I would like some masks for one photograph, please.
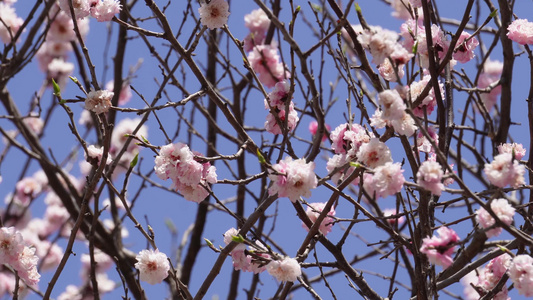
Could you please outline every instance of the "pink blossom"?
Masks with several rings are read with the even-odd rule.
[[[320,224],[319,230],[323,235],[327,235],[331,231],[334,224],[335,219],[333,218],[335,215],[335,210],[332,206],[324,219]],[[310,203],[306,210],[307,215],[312,222],[315,223],[323,210],[324,210],[326,203],[318,202],[316,203]],[[310,229],[302,222],[302,227],[308,231]]]
[[[245,15],[244,19],[245,21],[245,26],[250,30],[250,34],[244,39],[244,50],[248,52],[252,50],[255,46],[264,44],[264,40],[268,29],[270,24],[270,20],[262,9],[256,9],[249,14]]]
[[[356,168],[347,164],[350,162],[346,154],[336,154],[327,161],[326,169],[330,175],[336,168],[344,167],[339,170],[331,176],[331,179],[334,184],[337,185],[339,184],[354,172]],[[359,185],[359,177],[356,177],[351,183],[355,185]]]
[[[429,153],[431,153],[435,152],[432,145],[431,144],[428,140],[422,133],[423,132],[419,132],[417,135],[417,147],[418,151]],[[426,129],[432,141],[438,146],[438,137],[435,128],[431,126],[430,126],[426,128]]]
[[[378,70],[380,74],[385,80],[393,82],[397,81],[402,78],[405,74],[404,67],[406,65],[399,65],[397,66],[397,70],[395,70],[395,66],[391,64],[389,59],[385,59],[384,62],[379,65]]]
[[[509,153],[514,154],[514,158],[517,160],[520,160],[525,156],[526,150],[521,143],[505,143],[504,144],[500,144],[497,148],[499,153]]]
[[[519,294],[528,297],[533,297],[533,258],[526,254],[522,254],[514,257],[509,268],[507,272],[516,289],[517,289]]]
[[[507,37],[512,40],[522,45],[529,44],[533,44],[533,23],[528,21],[527,19],[517,19],[510,24],[507,29],[508,29]]]
[[[357,160],[362,163],[371,168],[375,168],[379,166],[383,165],[388,162],[392,162],[392,159],[390,150],[386,144],[382,142],[377,138],[373,138],[367,143],[363,143],[360,147],[357,153]]]
[[[484,89],[498,82],[499,82],[503,68],[503,63],[499,61],[494,61],[487,59],[483,67],[483,71],[480,75],[478,81],[478,88]],[[496,103],[497,99],[501,92],[501,86],[500,85],[493,87],[489,93],[480,93],[481,100],[482,100],[488,112],[490,112]]]
[[[463,31],[460,36],[458,40],[455,48],[453,54],[453,58],[461,63],[465,63],[469,61],[475,57],[474,50],[479,44],[478,40],[474,37],[470,38],[472,36],[468,33]],[[465,44],[464,41],[468,39],[469,39]]]
[[[421,104],[413,109],[413,113],[416,117],[424,118],[425,114],[424,112],[425,110],[429,116],[432,113],[437,103],[436,101],[435,90],[436,89],[432,88],[426,97],[422,100]],[[426,86],[431,84],[431,77],[429,74],[425,74],[422,80],[411,83],[406,89],[406,94],[408,94],[408,99],[414,102],[422,92]],[[440,92],[443,99],[444,97],[443,83],[439,83]]]
[[[417,54],[419,55],[421,68],[429,68],[429,53],[427,47],[427,43],[425,29],[422,20],[419,19],[418,22],[412,19],[410,19],[401,25],[400,31],[400,35],[404,38],[403,45],[409,52],[417,42]],[[431,28],[431,37],[435,51],[440,59],[443,59],[449,47],[449,42],[442,31],[437,25],[433,24]]]
[[[19,277],[25,281],[29,285],[34,285],[38,283],[40,279],[41,275],[38,273],[37,266],[39,259],[35,254],[36,249],[32,247],[24,246],[23,250],[19,254],[16,261],[11,263],[12,267],[17,270]]]
[[[138,126],[141,121],[141,118],[131,119],[127,118],[120,121],[116,126],[113,132],[111,139],[111,147],[110,152],[115,156],[124,147],[127,140],[129,139],[129,135],[131,135]],[[136,143],[134,138],[129,144],[126,150],[129,153],[133,154],[133,156],[139,152],[139,147]],[[148,136],[148,129],[146,125],[142,125],[134,136],[138,137],[147,138]],[[127,161],[128,164],[131,161]]]
[[[311,191],[309,190],[316,188],[318,182],[314,172],[315,164],[314,162],[305,163],[305,159],[300,159],[294,160],[290,157],[286,157],[286,158],[273,166],[275,173],[271,173],[267,176],[272,180],[272,185],[268,190],[270,195],[278,194],[279,197],[288,197],[293,202],[297,201],[300,196],[307,197],[311,197]]]
[[[33,177],[26,177],[16,183],[15,190],[16,191],[15,195],[17,199],[21,201],[21,205],[25,206],[29,205],[30,201],[32,200],[40,194],[43,188],[42,184]]]
[[[500,221],[509,226],[513,221],[513,217],[515,213],[514,208],[506,199],[502,198],[491,201],[490,206],[491,210],[496,214]],[[480,224],[482,228],[487,230],[486,233],[488,238],[492,237],[497,236],[502,232],[502,228],[498,226],[498,227],[488,230],[491,227],[496,224],[495,220],[484,208],[480,208],[480,209],[476,211],[476,221]]]
[[[31,117],[25,118],[24,117],[23,121],[29,128],[31,130],[37,135],[40,135],[42,132],[44,124],[44,121],[40,118],[37,116],[32,115]]]
[[[366,173],[364,175],[363,182],[363,186],[366,192],[372,197],[381,198],[385,198],[400,192],[405,181],[402,168],[400,163],[385,162],[386,163],[374,169],[374,174]]]
[[[131,100],[132,94],[131,89],[129,84],[125,83],[122,87],[119,96],[118,105],[122,106],[126,104]],[[105,89],[111,92],[113,92],[114,86],[114,81],[112,80],[106,84]]]
[[[266,267],[261,265],[263,264],[256,263],[253,257],[245,253],[246,245],[241,243],[234,248],[230,254],[232,257],[234,268],[236,270],[240,270],[248,272],[253,272],[256,274],[264,271]],[[224,233],[224,243],[227,245],[233,241],[233,237],[237,237],[239,235],[239,231],[235,228],[231,228]],[[270,256],[264,253],[259,253],[252,250],[247,252],[253,253],[258,256],[269,258]],[[256,243],[256,244],[259,249],[264,249],[264,251],[267,251],[260,242]]]
[[[309,123],[309,127],[308,127],[310,132],[313,136],[315,135],[318,129],[318,125],[317,121],[312,121]],[[322,138],[322,142],[324,142],[327,138],[327,133],[325,132]],[[325,124],[325,129],[328,131],[332,130],[331,129],[331,127],[327,124]]]
[[[202,25],[206,26],[210,29],[222,28],[223,26],[227,24],[228,18],[230,14],[229,9],[229,4],[224,0],[212,0],[207,3],[202,3],[198,11],[200,15],[200,20]]]
[[[265,109],[269,109],[270,107],[275,108],[281,110],[285,109],[287,101],[292,101],[288,98],[290,91],[290,82],[286,80],[283,80],[276,83],[273,90],[268,94],[268,98],[265,101]]]
[[[434,161],[425,161],[420,165],[417,175],[417,182],[421,187],[435,195],[440,196],[444,187],[441,181],[444,174],[440,165],[440,164]]]
[[[149,249],[140,251],[136,258],[135,268],[139,269],[140,275],[140,280],[145,281],[150,284],[154,285],[162,282],[168,275],[168,271],[170,270],[170,266],[166,255],[158,250],[159,249],[153,250]]]
[[[279,281],[286,282],[293,282],[297,280],[297,277],[301,275],[301,268],[297,260],[292,258],[285,257],[281,260],[272,260],[266,267],[268,273],[274,277]]]
[[[405,216],[397,216],[398,215],[398,211],[394,208],[388,208],[383,210],[383,216],[386,217],[391,217],[396,216],[395,218],[388,218],[387,221],[388,223],[392,225],[397,223],[399,225],[403,224],[405,221]]]
[[[0,2],[0,18],[3,22],[0,22],[0,39],[6,44],[10,43],[17,33],[24,22],[24,20],[16,15],[15,9],[11,6],[5,3]]]
[[[250,63],[252,68],[255,72],[259,74],[259,79],[261,83],[270,88],[274,87],[276,83],[282,80],[286,77],[284,65],[280,61],[280,59],[277,46],[273,45],[256,45],[253,49],[248,55],[248,60]]]
[[[423,238],[423,243],[420,249],[420,252],[426,254],[426,255],[431,263],[443,266],[446,269],[453,261],[451,256],[455,250],[457,242],[460,240],[458,236],[453,229],[443,226],[437,230],[439,237],[435,236],[428,238]]]
[[[111,100],[114,94],[115,93],[105,90],[101,90],[95,91],[92,89],[87,95],[85,102],[85,108],[94,112],[98,114],[107,112],[111,106]]]
[[[99,164],[103,156],[103,150],[105,150],[101,147],[97,147],[93,145],[89,145],[87,148],[87,153],[84,153],[86,161],[88,156],[91,160],[96,160],[96,164]],[[106,164],[110,164],[112,161],[112,159],[109,154],[106,161]]]
[[[121,4],[116,0],[91,0],[97,4],[91,6],[90,12],[93,17],[99,22],[111,21],[115,14],[119,13],[121,9]]]
[[[512,154],[508,153],[501,153],[503,154],[498,154],[490,164],[485,164],[484,171],[490,183],[498,187],[502,188],[508,185],[510,185],[515,188],[525,183],[524,178],[525,171],[525,167],[519,163],[516,159],[513,159]]]
[[[291,102],[289,106],[289,110],[288,115],[285,110],[278,110],[277,108],[273,108],[272,111],[277,114],[283,127],[285,127],[285,122],[287,123],[286,126],[288,132],[291,132],[295,127],[299,120],[298,114],[294,108],[294,104]],[[265,123],[265,129],[269,132],[275,134],[283,134],[283,132],[275,117],[272,112],[267,115]]]

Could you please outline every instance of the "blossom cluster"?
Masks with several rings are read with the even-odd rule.
[[[404,101],[397,90],[386,90],[378,94],[379,103],[383,110],[376,110],[371,119],[371,125],[377,128],[382,128],[387,125],[392,126],[397,133],[408,137],[414,134],[417,129],[415,122],[411,116],[405,112],[406,106]]]
[[[27,245],[24,240],[22,235],[18,230],[13,227],[0,227],[0,265],[7,264],[13,268],[24,282],[30,285],[34,285],[38,283],[41,275],[38,273],[37,266],[39,258],[35,255],[36,249]]]
[[[287,80],[283,80],[276,83],[272,92],[268,93],[268,98],[264,100],[265,104],[265,109],[267,109],[271,112],[267,115],[267,120],[265,123],[265,130],[274,134],[283,134],[282,128],[286,128],[288,132],[292,131],[295,127],[299,120],[298,114],[294,108],[294,104],[290,98],[289,100],[290,88],[290,84]],[[279,125],[276,115],[279,120],[280,124]]]
[[[335,221],[334,217],[336,212],[333,206],[327,213],[325,218],[320,222],[319,232],[323,234],[323,235],[327,235],[331,231]],[[306,210],[307,215],[312,222],[315,223],[324,209],[325,209],[326,203],[320,202],[315,203],[309,203],[309,204]],[[308,232],[310,228],[302,222],[302,227]]]
[[[83,282],[80,287],[73,285],[67,285],[64,292],[58,296],[57,300],[83,300],[87,291],[93,289],[91,277],[91,263],[90,254],[83,253],[80,258],[81,262],[80,276]],[[96,248],[93,254],[95,265],[95,277],[98,284],[98,292],[101,294],[109,293],[116,288],[116,283],[108,277],[106,272],[113,266],[113,261],[111,257]]]
[[[505,199],[501,198],[502,199],[495,199],[490,202],[490,208],[502,223],[509,225],[513,222],[513,217],[515,213],[514,207]],[[498,226],[492,228],[496,223],[495,219],[483,208],[476,211],[476,220],[486,232],[487,237],[491,237],[498,236],[502,232],[502,228]]]
[[[85,109],[92,111],[97,114],[107,113],[112,105],[111,101],[113,97],[114,93],[107,90],[100,90],[96,91],[92,89],[87,95],[85,102]]]
[[[282,257],[274,256],[270,255],[265,245],[263,245],[259,240],[254,243],[250,242],[250,249],[246,250],[246,245],[243,243],[244,239],[235,228],[230,228],[224,235],[224,241],[226,245],[234,241],[238,242],[238,245],[234,248],[230,254],[232,257],[233,263],[235,270],[241,270],[247,272],[252,272],[256,274],[260,273],[266,270],[268,273],[279,281],[284,282],[294,282],[301,274],[301,268],[297,260],[286,256]]]
[[[244,48],[248,53],[247,58],[252,68],[257,73],[261,83],[270,88],[274,87],[276,83],[288,77],[288,74],[285,70],[285,66],[281,63],[277,43],[273,42],[269,44],[265,44],[266,33],[270,24],[270,21],[263,10],[259,9],[253,11],[245,16],[245,26],[250,30],[250,34],[244,39]]]
[[[10,43],[17,33],[24,22],[22,18],[18,17],[13,6],[11,2],[2,1],[0,4],[0,18],[3,22],[0,22],[0,38],[4,44]]]
[[[279,197],[288,197],[293,202],[297,201],[300,196],[307,197],[311,197],[311,191],[309,190],[316,188],[318,182],[314,172],[315,164],[314,162],[310,162],[306,163],[305,158],[294,160],[290,157],[287,157],[271,167],[273,170],[269,173],[268,177],[272,180],[272,184],[268,191],[270,195],[278,194]]]
[[[195,155],[186,144],[179,143],[162,146],[159,154],[155,159],[155,171],[158,177],[165,180],[170,178],[173,182],[172,187],[181,192],[186,200],[200,203],[209,195],[208,184],[213,184],[217,182],[216,168],[208,162],[204,163],[200,163],[195,159]]]
[[[465,286],[464,291],[467,300],[477,300],[486,293],[496,287],[501,278],[507,271],[511,263],[512,257],[508,254],[503,254],[493,259],[483,268],[481,270],[473,271],[461,279],[461,283]],[[508,300],[508,290],[506,285],[503,285],[502,289],[495,295],[493,299],[498,300]],[[477,291],[482,291],[482,294],[481,294]]]
[[[504,152],[499,154],[495,156],[493,161],[489,164],[485,164],[484,172],[488,179],[490,183],[498,187],[502,188],[509,185],[515,188],[525,183],[524,177],[525,171],[525,167],[520,164],[518,160],[514,158],[512,154]]]
[[[76,19],[83,19],[90,15],[95,18],[99,22],[103,22],[110,21],[114,16],[116,14],[120,12],[121,8],[120,2],[116,0],[72,0],[73,11]],[[69,3],[71,0],[59,0],[58,3],[61,10],[65,12],[70,18],[71,12]]]

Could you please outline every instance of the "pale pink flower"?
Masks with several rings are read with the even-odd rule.
[[[23,238],[19,231],[18,231],[13,227],[0,227],[0,263],[4,263],[11,264],[16,261],[19,255],[23,251],[24,247]]]
[[[150,249],[140,251],[136,258],[135,268],[139,269],[140,275],[140,280],[145,281],[150,284],[154,285],[162,282],[168,275],[168,271],[170,270],[170,266],[166,255],[157,249],[155,250]]]
[[[229,4],[224,0],[212,0],[207,3],[202,3],[198,11],[200,15],[200,20],[202,25],[206,26],[210,29],[222,28],[223,26],[227,24],[228,18],[230,14],[229,9]]]
[[[360,147],[357,153],[357,160],[362,163],[371,168],[375,168],[379,166],[383,165],[388,162],[392,162],[391,152],[388,146],[377,138],[373,138],[367,143],[363,143]]]
[[[72,4],[75,16],[78,19],[82,19],[89,15],[91,9],[91,5],[94,4],[95,0],[72,0]],[[63,11],[69,16],[71,16],[69,4],[70,0],[58,0],[58,4],[62,11]]]
[[[266,267],[268,273],[274,277],[279,281],[284,282],[293,282],[297,280],[297,277],[301,275],[301,267],[296,259],[286,257],[281,260],[272,260]]]
[[[248,55],[248,60],[250,63],[252,68],[255,72],[259,74],[259,79],[261,83],[270,88],[274,87],[276,83],[285,79],[286,72],[284,66],[280,61],[278,49],[276,45],[256,45],[253,49]]]
[[[5,3],[0,2],[0,18],[3,22],[0,22],[0,38],[4,44],[10,43],[17,33],[24,22],[24,20],[16,15],[15,8]]]
[[[395,82],[402,78],[405,74],[404,67],[406,65],[397,65],[397,70],[395,70],[395,67],[391,64],[389,59],[386,59],[379,65],[378,70],[380,74],[384,79],[388,81]]]
[[[376,199],[381,198],[385,198],[400,192],[405,181],[403,174],[403,170],[400,163],[387,162],[382,165],[375,168],[374,170],[374,174],[366,173],[364,175],[363,182],[363,186],[366,192],[373,198],[375,194]]]
[[[355,156],[358,151],[360,146],[364,143],[368,143],[373,136],[374,138],[373,134],[368,134],[362,126],[358,124],[352,124],[351,129],[348,123],[345,123],[338,126],[331,132],[330,137],[332,141],[332,148],[336,154],[348,154],[349,157],[355,159]]]
[[[118,105],[122,106],[123,105],[127,104],[130,100],[132,96],[130,85],[126,83],[127,84],[123,84],[122,88],[119,95]],[[114,81],[112,80],[106,84],[105,89],[111,92],[113,92],[114,86]]]
[[[265,101],[265,109],[269,109],[270,107],[275,108],[281,110],[285,109],[287,101],[292,101],[288,98],[290,90],[290,82],[286,80],[281,81],[276,83],[273,90],[268,94],[268,98]]]
[[[379,26],[371,26],[370,30],[364,30],[362,33],[358,35],[357,39],[365,49],[369,50],[373,58],[372,61],[374,64],[379,65],[383,63],[387,57],[389,57],[393,52],[399,36],[396,32],[389,30],[383,28]]]
[[[429,68],[429,53],[427,47],[427,43],[424,24],[419,18],[418,22],[412,19],[410,19],[401,25],[400,31],[400,35],[404,38],[403,45],[409,52],[417,41],[417,53],[421,61],[416,61],[424,68]],[[449,42],[442,31],[437,25],[433,24],[431,28],[431,37],[435,51],[440,59],[443,59],[449,47]]]
[[[525,167],[519,163],[516,159],[513,159],[512,154],[508,153],[501,153],[503,154],[498,154],[490,164],[485,164],[484,171],[490,183],[498,187],[502,188],[508,185],[510,185],[515,188],[525,183],[524,178],[525,171]]]
[[[435,93],[435,89],[433,87],[425,98],[424,98],[419,106],[413,108],[413,114],[418,117],[423,118],[425,117],[424,111],[426,111],[428,116],[432,113],[436,105],[437,105]],[[413,82],[413,83],[405,88],[409,99],[414,102],[422,92],[426,86],[431,84],[431,77],[429,74],[425,74],[422,79],[423,80]],[[444,88],[443,84],[439,82],[440,93],[442,98],[444,98]]]
[[[484,89],[498,82],[500,79],[503,68],[503,63],[499,61],[494,61],[487,59],[483,67],[483,71],[480,75],[478,81],[478,87]],[[496,103],[497,99],[501,92],[501,86],[499,85],[491,89],[490,93],[480,93],[481,100],[482,100],[488,112],[490,112]]]
[[[286,109],[280,110],[276,108],[273,108],[272,111],[277,114],[283,127],[286,121],[286,127],[288,132],[291,132],[295,127],[299,120],[297,112],[294,108],[294,104],[291,102],[289,106],[289,110],[288,115],[285,110]],[[275,117],[272,112],[267,115],[265,123],[265,129],[269,132],[275,134],[283,134],[283,132]]]
[[[419,132],[417,135],[417,147],[418,151],[429,153],[431,153],[435,152],[432,145],[431,144],[428,140],[422,133],[423,132]],[[429,135],[433,142],[438,146],[438,137],[435,128],[431,126],[429,126],[426,128]]]
[[[504,143],[504,144],[500,144],[497,148],[499,153],[509,153],[513,154],[514,152],[514,157],[516,160],[520,160],[525,156],[526,150],[521,143]]]
[[[336,154],[327,161],[326,169],[330,175],[336,168],[344,167],[339,170],[334,174],[333,174],[331,178],[332,182],[336,185],[340,184],[340,183],[353,173],[356,168],[348,165],[350,161],[346,154]],[[358,186],[359,182],[359,176],[358,176],[350,183]]]
[[[94,145],[89,145],[87,148],[87,153],[84,153],[84,154],[86,161],[88,156],[91,160],[96,160],[96,164],[99,164],[103,156],[103,150],[105,150],[101,147],[97,147]],[[112,161],[112,159],[108,153],[107,161],[106,159],[106,164],[110,164]]]
[[[475,57],[474,50],[479,44],[478,40],[474,37],[471,38],[469,33],[463,31],[460,36],[457,42],[456,47],[453,53],[453,58],[461,63],[465,63],[469,61]],[[467,42],[463,44],[464,41],[469,38],[470,38]]]
[[[138,126],[141,121],[141,118],[131,119],[127,118],[120,121],[113,131],[111,139],[111,147],[110,151],[115,157],[124,146],[129,137],[127,136],[133,133]],[[139,147],[136,143],[136,139],[132,139],[128,146],[126,151],[134,156],[139,152]],[[142,125],[134,136],[141,138],[148,138],[148,129],[146,125]],[[131,161],[127,161],[128,164]]]
[[[327,235],[331,231],[334,224],[335,219],[333,218],[335,215],[335,211],[334,207],[331,207],[325,218],[324,218],[320,224],[319,230],[323,235]],[[313,223],[315,223],[323,210],[324,210],[326,203],[318,202],[316,203],[310,203],[306,210],[306,214]],[[302,227],[308,231],[310,230],[302,221]]]
[[[533,258],[526,254],[522,254],[514,257],[508,271],[507,272],[516,289],[517,289],[519,294],[528,297],[533,297]]]
[[[263,32],[263,33],[267,31],[269,27],[270,23],[270,20],[266,14],[262,9],[257,9],[255,10],[254,10],[250,13],[245,15],[244,19],[245,23],[245,25],[250,31],[254,33]]]
[[[32,177],[26,177],[16,183],[15,189],[16,193],[15,194],[18,199],[22,201],[21,204],[25,206],[29,204],[30,201],[39,195],[42,191],[43,187],[41,183]]]
[[[442,267],[447,268],[453,261],[451,256],[455,250],[457,242],[459,241],[459,237],[454,230],[444,226],[437,230],[439,237],[435,236],[428,238],[423,238],[423,243],[420,249],[420,252],[426,254],[430,262],[434,264],[444,266]]]
[[[307,197],[311,197],[311,191],[309,190],[316,188],[318,182],[315,173],[314,174],[315,163],[313,162],[306,163],[305,159],[300,159],[294,160],[290,157],[286,157],[286,158],[273,166],[273,168],[276,173],[271,173],[267,176],[272,180],[272,185],[268,190],[270,195],[278,194],[279,197],[288,197],[293,202],[297,201],[300,196]]]
[[[398,225],[402,225],[405,221],[405,216],[397,216],[398,215],[398,211],[394,208],[386,208],[388,209],[384,209],[383,212],[384,217],[389,217],[396,216],[395,218],[388,218],[387,221],[388,223],[392,225],[397,223]]]
[[[533,44],[533,22],[530,22],[526,19],[517,19],[510,24],[507,29],[508,29],[507,37],[512,40],[522,45],[529,44]]]
[[[121,9],[121,4],[116,0],[92,0],[97,3],[91,7],[90,12],[93,17],[99,22],[111,21],[115,14],[119,13]]]
[[[37,266],[39,259],[35,254],[36,249],[32,247],[24,246],[23,250],[19,254],[16,261],[11,263],[12,267],[17,271],[20,278],[24,280],[28,285],[34,285],[38,283],[40,279],[41,275],[38,273]]]
[[[245,26],[250,30],[250,34],[245,37],[244,42],[244,50],[248,52],[252,50],[256,45],[260,45],[264,44],[264,40],[268,29],[270,24],[270,20],[262,9],[256,9],[249,14],[245,15],[244,19],[245,21]]]
[[[515,212],[514,208],[506,199],[502,198],[491,201],[490,205],[491,209],[496,215],[504,224],[509,225],[513,222],[513,219]],[[484,208],[480,208],[480,209],[476,211],[476,221],[480,224],[483,229],[488,229],[497,223],[494,219]],[[502,227],[497,227],[486,231],[487,238],[498,236],[502,231]]]
[[[67,62],[62,58],[53,58],[47,67],[47,78],[55,80],[60,87],[64,87],[66,83],[67,79],[72,73],[74,69],[74,64]]]
[[[33,117],[24,118],[23,121],[29,128],[31,130],[37,135],[39,135],[43,132],[42,131],[44,125],[44,121],[40,118],[36,116],[31,116]]]
[[[107,90],[101,90],[95,91],[92,89],[87,95],[85,102],[85,108],[94,112],[98,114],[107,112],[111,106],[111,100],[114,94],[114,93]]]
[[[53,21],[50,25],[48,32],[47,39],[54,42],[68,42],[77,40],[76,34],[74,28],[75,28],[71,16],[67,15],[64,11],[59,11],[59,12]],[[85,37],[89,31],[88,20],[89,19],[85,18],[76,20],[81,36]]]
[[[403,100],[397,90],[385,90],[385,91],[378,93],[378,102],[381,106],[383,111],[381,118],[387,121],[397,120],[402,118],[405,113],[406,106]]]
[[[63,293],[60,294],[57,299],[60,300],[84,300],[82,299],[83,297],[82,292],[79,288],[74,285],[68,285]]]
[[[96,264],[95,268],[95,272],[100,273],[105,272],[113,266],[114,262],[112,258],[108,255],[98,249],[95,249],[94,254],[94,260]],[[80,259],[82,264],[81,276],[86,280],[89,279],[90,274],[91,270],[91,265],[90,254],[86,254],[82,254]]]
[[[261,266],[261,264],[254,263],[254,260],[252,256],[245,253],[246,245],[241,243],[234,248],[230,254],[232,257],[233,264],[235,270],[240,270],[248,272],[253,272],[256,274],[261,272],[265,270],[265,266]],[[233,237],[237,237],[239,234],[238,230],[234,228],[229,228],[224,235],[224,243],[227,245],[233,241]],[[254,252],[256,255],[261,256],[266,258],[270,258],[270,256],[264,253],[255,253],[255,248],[250,247],[252,250],[249,252]],[[255,244],[258,245],[259,249],[264,248],[263,245],[258,242]]]
[[[420,165],[417,175],[417,182],[421,187],[435,195],[440,196],[444,188],[444,186],[441,181],[444,173],[439,163],[432,161],[425,161]]]
[[[227,245],[231,243],[233,241],[233,237],[237,237],[239,235],[239,231],[233,227],[229,229],[223,234],[224,239],[223,239],[225,244]]]

